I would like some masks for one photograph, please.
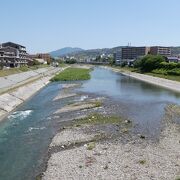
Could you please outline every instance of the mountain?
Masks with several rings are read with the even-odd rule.
[[[53,57],[58,57],[63,56],[77,52],[84,51],[83,49],[79,48],[66,47],[55,51],[50,52],[50,55]]]
[[[119,46],[117,47],[110,48],[94,49],[84,50],[80,48],[74,48],[68,47],[54,51],[50,53],[52,57],[62,57],[67,55],[72,56],[73,56],[78,59],[79,58],[91,58],[104,54],[112,54],[118,51],[121,51],[122,48],[127,46]],[[179,55],[180,53],[180,47],[171,47],[172,53],[172,55]]]
[[[111,54],[115,53],[119,51],[121,51],[122,48],[126,46],[117,46],[119,47],[110,48],[94,49],[87,50],[75,52],[68,54],[71,56],[73,56],[78,59],[79,58],[93,58],[100,55],[105,54]]]

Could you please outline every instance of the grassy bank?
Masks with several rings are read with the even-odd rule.
[[[71,81],[82,80],[86,80],[90,79],[90,69],[76,68],[68,68],[58,74],[53,78],[52,77],[51,81]]]
[[[123,121],[120,117],[112,116],[105,116],[97,113],[93,113],[95,114],[92,114],[85,118],[77,120],[76,123],[77,124],[91,124],[95,125],[102,124],[119,124],[123,122]]]
[[[156,71],[148,72],[143,73],[138,70],[137,68],[127,67],[114,66],[113,68],[118,69],[123,72],[134,72],[142,74],[149,75],[155,77],[163,78],[166,79],[180,82],[180,76],[176,75],[172,75],[160,73],[156,73]]]
[[[144,73],[151,76],[158,77],[166,79],[180,82],[180,76],[172,75],[159,74],[151,72],[152,73]]]
[[[36,70],[36,69],[48,67],[48,65],[35,65],[37,66],[33,66],[27,67],[29,66],[23,66],[19,68],[13,68],[0,70],[0,77],[8,76],[9,75],[16,74],[32,70]]]

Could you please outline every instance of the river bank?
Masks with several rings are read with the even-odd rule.
[[[160,135],[156,141],[149,139],[143,134],[135,134],[132,130],[135,125],[134,123],[124,117],[119,117],[113,109],[112,105],[108,103],[105,103],[105,97],[99,96],[95,98],[89,94],[83,101],[78,103],[74,102],[62,108],[54,114],[54,118],[59,121],[59,131],[53,138],[49,147],[48,156],[49,158],[45,172],[40,177],[44,180],[75,179],[120,179],[124,180],[135,179],[139,180],[158,179],[168,180],[178,178],[180,174],[180,168],[179,153],[180,145],[179,141],[180,137],[179,131],[180,126],[174,123],[174,120],[180,118],[180,106],[167,106],[165,114],[163,118],[163,128],[161,131]],[[71,97],[75,84],[71,85],[65,87],[60,98],[55,98],[55,101],[66,98]],[[88,106],[93,99],[100,101],[99,106]],[[116,118],[112,122],[112,116],[116,116]],[[78,94],[73,94],[73,96],[78,96]],[[82,108],[84,104],[88,105]],[[81,94],[81,96],[85,96],[85,94]]]
[[[107,67],[101,66],[104,68],[111,69],[112,71],[120,73],[124,75],[129,76],[136,79],[146,82],[150,83],[154,85],[163,87],[177,92],[180,92],[180,82],[170,80],[157,77],[149,76],[151,75],[146,75],[138,73],[128,71],[115,68],[111,67]]]
[[[16,179],[23,180],[28,180],[44,178],[53,177],[52,179],[56,179],[56,172],[58,178],[66,177],[72,179],[78,175],[88,177],[87,173],[91,179],[101,179],[106,172],[111,175],[112,179],[123,169],[124,173],[128,178],[128,173],[132,170],[136,175],[142,171],[142,177],[148,177],[149,172],[147,167],[149,166],[153,173],[154,177],[158,177],[153,167],[158,167],[163,170],[156,171],[163,176],[170,175],[166,177],[178,177],[178,164],[175,164],[175,157],[178,163],[178,152],[179,143],[176,137],[179,138],[178,131],[178,126],[173,122],[166,126],[164,123],[165,112],[170,113],[169,119],[175,120],[180,123],[180,115],[174,116],[178,110],[180,103],[180,97],[178,93],[134,79],[106,69],[95,67],[91,72],[91,79],[86,81],[64,82],[54,82],[50,83],[7,116],[1,124],[0,129],[0,159],[1,163],[0,170],[1,178],[4,180]],[[162,145],[163,158],[160,153],[159,142],[163,140],[164,134],[171,135],[172,139],[168,137],[169,141]],[[123,162],[131,163],[125,172]],[[174,142],[170,146],[174,149],[169,149],[166,145],[171,142]],[[165,134],[165,127],[171,127]],[[71,165],[64,165],[65,161],[71,163]],[[53,156],[61,161],[53,159]],[[76,154],[79,154],[80,161]],[[150,146],[150,151],[146,147]],[[41,172],[41,176],[36,176]],[[155,160],[157,155],[158,162]],[[170,105],[171,104],[170,108],[165,108]],[[172,157],[172,161],[168,159]],[[164,151],[163,146],[166,146]],[[156,152],[155,147],[158,147]],[[117,159],[118,162],[113,162]],[[144,150],[147,150],[147,154]],[[67,173],[65,172],[67,167]],[[134,176],[130,173],[133,178]]]
[[[12,111],[16,108],[21,104],[26,101],[33,95],[42,88],[48,84],[50,79],[58,72],[61,70],[58,68],[43,68],[35,71],[31,71],[8,76],[6,77],[1,77],[1,81],[0,92],[1,92],[0,99],[0,121]]]

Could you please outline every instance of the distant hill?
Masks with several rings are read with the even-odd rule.
[[[83,49],[79,48],[66,47],[55,51],[50,52],[50,55],[53,57],[58,57],[63,56],[77,52],[84,51]]]
[[[91,58],[104,54],[112,54],[118,52],[116,51],[121,51],[122,48],[126,46],[120,46],[118,47],[110,48],[94,49],[87,50],[76,52],[71,53],[68,55],[71,55],[77,58]]]
[[[52,55],[50,56],[57,57],[62,57],[67,55],[72,56],[74,56],[76,58],[91,58],[104,54],[112,54],[118,52],[116,51],[121,51],[123,47],[127,47],[125,46],[119,46],[117,47],[112,48],[108,48],[96,49],[84,50],[80,48],[73,48],[69,47],[57,50],[58,51],[54,51],[50,53]],[[172,55],[176,55],[180,54],[180,47],[171,47],[172,51]]]

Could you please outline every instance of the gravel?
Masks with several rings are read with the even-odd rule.
[[[92,150],[87,150],[86,145],[62,151],[52,154],[48,162],[47,170],[42,178],[44,180],[58,180],[62,179],[65,180],[71,179],[78,180],[85,179],[90,180],[94,179],[113,180],[117,179],[128,180],[134,179],[141,180],[148,180],[150,179],[155,180],[159,179],[163,180],[167,180],[174,179],[180,175],[180,135],[179,130],[176,125],[172,125],[165,128],[162,134],[158,143],[151,143],[144,140],[132,140],[127,143],[123,143],[119,140],[110,142],[111,141],[103,142],[97,142],[95,148]],[[69,130],[65,130],[64,136],[68,136],[73,140],[73,134],[80,129],[72,129],[72,136]],[[54,139],[53,143],[60,145],[64,140],[60,134]],[[81,137],[84,135],[80,132],[79,135]],[[78,132],[77,135],[74,139],[78,139]]]

